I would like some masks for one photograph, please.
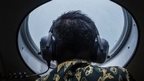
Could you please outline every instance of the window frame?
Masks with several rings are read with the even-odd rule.
[[[124,28],[122,33],[118,41],[109,53],[111,53],[109,54],[112,55],[107,57],[110,59],[106,60],[106,62],[110,60],[116,56],[123,47],[127,41],[129,37],[131,30],[132,22],[132,18],[130,14],[124,9],[122,8],[124,15]],[[44,62],[45,62],[39,54],[40,50],[36,45],[32,39],[31,35],[30,34],[28,26],[28,22],[29,16],[27,16],[24,21],[23,23],[23,27],[21,27],[20,31],[23,39],[26,45],[29,49],[29,51],[30,49],[33,55],[34,55],[40,60]]]
[[[19,50],[21,54],[20,54],[22,57],[23,59],[22,53],[21,51],[25,48],[27,48],[28,51],[25,52],[27,52],[32,55],[33,55],[35,59],[45,64],[46,64],[46,60],[45,62],[39,53],[40,51],[40,50],[36,45],[32,39],[31,35],[30,34],[28,26],[28,22],[29,16],[27,16],[22,23],[20,28],[19,31],[18,37],[18,41],[19,44],[18,44]],[[133,19],[131,15],[123,8],[121,7],[123,11],[124,15],[124,28],[122,33],[121,36],[118,41],[112,49],[113,50],[109,52],[111,56],[108,56],[108,58],[105,63],[100,66],[105,66],[105,64],[109,62],[109,61],[117,56],[123,49],[123,48],[126,44],[129,39],[130,34],[132,33]],[[125,67],[129,62],[128,60],[127,63],[126,63],[122,66]],[[32,71],[36,72],[35,70]],[[23,42],[21,43],[19,43],[19,42]],[[133,56],[129,57],[132,58],[132,57]],[[32,69],[31,66],[30,68]],[[129,60],[131,60],[130,58]],[[135,48],[134,49],[135,51]]]

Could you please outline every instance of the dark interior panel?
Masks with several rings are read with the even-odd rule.
[[[50,1],[48,0],[8,0],[3,1],[1,0],[0,3],[0,11],[1,9],[0,16],[1,23],[0,36],[0,58],[0,76],[4,77],[9,75],[9,73],[27,72],[29,74],[33,74],[34,72],[30,69],[28,67],[24,62],[22,59],[22,58],[19,53],[17,42],[17,37],[19,28],[23,20],[32,10],[46,2]],[[138,26],[139,36],[139,41],[136,49],[135,54],[129,63],[126,67],[136,80],[137,81],[144,81],[144,73],[143,75],[144,69],[144,35],[144,6],[142,2],[143,1],[133,0],[112,0],[115,2],[119,4],[125,8],[131,13],[135,20]],[[33,81],[38,77],[34,77],[30,78],[24,79],[19,79],[7,80],[3,79],[2,81]]]

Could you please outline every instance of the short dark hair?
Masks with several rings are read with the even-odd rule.
[[[78,10],[79,11],[70,11],[66,13],[63,14],[54,21],[53,24],[51,28],[52,28],[52,32],[56,40],[56,49],[57,47],[56,58],[57,56],[56,60],[61,61],[62,59],[63,58],[63,60],[65,59],[66,60],[75,59],[83,59],[83,56],[80,56],[76,58],[76,55],[77,57],[79,51],[87,50],[92,49],[97,34],[96,31],[96,27],[94,23],[87,15],[82,13],[82,12]],[[70,53],[68,54],[63,53],[65,52],[67,51]],[[61,57],[61,60],[58,59],[60,59]],[[63,57],[66,57],[64,58]],[[65,58],[68,58],[66,59]]]

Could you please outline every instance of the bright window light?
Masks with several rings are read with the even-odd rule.
[[[41,73],[47,70],[47,66],[41,56],[42,55],[37,55],[40,50],[40,40],[43,36],[47,36],[53,21],[54,20],[62,14],[69,11],[75,10],[79,10],[83,13],[86,14],[94,21],[97,28],[100,34],[100,37],[106,39],[109,43],[110,46],[109,55],[105,63],[99,65],[102,66],[120,66],[124,67],[127,63],[128,64],[134,53],[138,40],[138,33],[137,26],[134,20],[130,14],[123,8],[115,3],[109,0],[75,0],[77,1],[71,0],[53,0],[51,1],[46,3],[40,6],[35,9],[26,17],[21,25],[18,36],[18,45],[20,53],[23,59],[28,66],[36,73]]]

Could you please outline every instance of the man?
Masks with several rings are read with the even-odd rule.
[[[106,67],[100,67],[91,65],[91,62],[95,62],[99,61],[97,55],[98,54],[92,55],[94,50],[95,43],[98,33],[98,32],[94,23],[87,15],[83,14],[79,11],[71,11],[63,14],[54,21],[50,31],[54,37],[55,43],[55,52],[52,56],[52,58],[49,58],[49,56],[45,57],[47,56],[43,57],[46,58],[49,60],[56,60],[58,65],[57,66],[50,74],[39,79],[37,81],[81,81],[133,81],[127,70],[121,67],[116,66]],[[97,46],[95,47],[98,47],[98,44],[96,44]]]

